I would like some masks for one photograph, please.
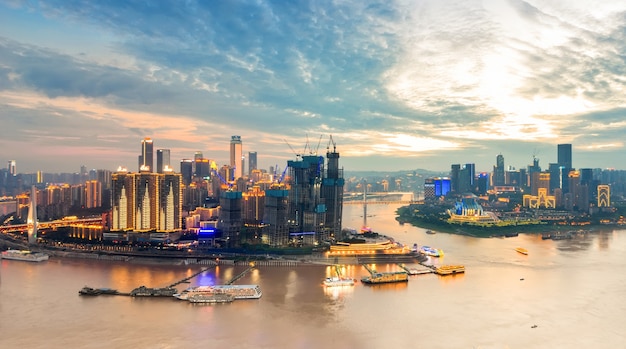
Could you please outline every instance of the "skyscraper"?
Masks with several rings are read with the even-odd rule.
[[[561,175],[561,188],[564,194],[569,192],[569,186],[568,175],[571,170],[573,170],[572,163],[572,144],[558,144],[558,155],[557,162],[559,166],[562,170]]]
[[[13,176],[17,175],[16,168],[16,161],[14,160],[9,160],[8,163],[8,173]]]
[[[251,175],[253,170],[256,170],[257,168],[257,152],[249,152],[248,155],[248,164],[249,162],[248,169],[248,174]]]
[[[231,137],[230,148],[230,167],[234,169],[234,178],[235,180],[242,177],[243,173],[242,158],[243,155],[242,150],[242,142],[240,136],[235,135]]]
[[[171,170],[170,157],[170,150],[168,149],[157,149],[156,160],[156,172],[159,173],[164,173],[164,169],[166,168],[170,168]]]
[[[505,185],[505,168],[504,159],[503,155],[499,154],[496,159],[496,166],[494,166],[493,183],[494,186],[500,186]]]
[[[569,173],[569,170],[573,169],[572,164],[572,145],[570,144],[558,144],[558,159],[557,163],[561,166],[563,166]]]
[[[149,138],[145,137],[141,142],[142,146],[142,152],[140,158],[140,164],[139,171],[145,171],[154,172],[153,162],[154,164],[153,145],[153,141]]]
[[[181,229],[182,221],[182,189],[181,185],[182,175],[170,172],[165,174],[147,173],[129,173],[125,171],[118,171],[112,175],[113,199],[111,231],[124,231],[131,230],[135,232],[173,232]]]

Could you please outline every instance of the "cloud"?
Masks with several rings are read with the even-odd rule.
[[[469,154],[490,165],[495,154],[507,150],[526,159],[531,141],[544,148],[563,141],[580,142],[579,151],[622,148],[621,140],[626,64],[626,5],[621,2],[512,1],[320,1],[300,2],[244,1],[210,2],[197,1],[171,2],[114,1],[104,2],[66,0],[11,4],[11,11],[27,11],[42,29],[52,25],[60,33],[70,30],[78,42],[103,42],[102,47],[68,48],[68,41],[51,40],[49,45],[20,41],[10,32],[14,29],[28,31],[32,23],[14,21],[0,33],[0,105],[3,117],[13,112],[22,117],[12,125],[18,129],[30,123],[53,127],[55,138],[46,133],[30,133],[45,142],[74,144],[88,141],[82,134],[77,140],[59,128],[74,122],[75,128],[94,126],[107,133],[133,138],[132,147],[145,135],[178,149],[173,157],[197,150],[209,150],[212,157],[226,159],[230,134],[241,134],[248,149],[261,151],[274,161],[292,156],[284,140],[302,149],[305,134],[315,139],[322,133],[343,140],[343,154],[367,164],[369,156],[389,156],[401,167],[404,159],[422,158],[447,169],[450,158],[438,154]],[[95,140],[107,150],[119,139],[100,136]]]

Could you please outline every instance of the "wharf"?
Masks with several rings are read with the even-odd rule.
[[[403,264],[398,263],[397,265],[402,269],[408,273],[410,275],[414,275],[429,274],[434,272],[435,271],[431,268],[424,269],[408,268]]]

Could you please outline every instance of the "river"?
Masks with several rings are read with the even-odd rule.
[[[446,255],[435,263],[465,264],[466,274],[444,277],[431,274],[412,276],[408,283],[370,286],[359,283],[353,287],[324,290],[321,280],[335,271],[325,266],[279,267],[258,267],[236,282],[240,284],[259,284],[264,292],[262,298],[215,305],[196,305],[168,298],[135,298],[119,296],[80,297],[77,292],[84,286],[107,287],[128,291],[140,285],[161,287],[199,271],[202,266],[182,266],[74,259],[53,257],[46,262],[33,263],[5,260],[0,261],[0,348],[365,348],[616,348],[626,346],[626,230],[596,231],[560,241],[542,240],[539,235],[525,234],[510,238],[477,238],[442,233],[426,234],[425,229],[397,224],[394,213],[398,205],[368,205],[367,223],[373,230],[392,236],[401,243],[427,245],[442,249]],[[192,279],[190,285],[222,283],[243,271],[245,266],[219,266]],[[363,206],[345,205],[343,226],[358,228],[363,224]],[[346,266],[346,274],[356,279],[368,274],[363,266]],[[396,270],[396,265],[377,265],[377,271]],[[515,252],[514,247],[525,247],[529,252],[528,256]]]

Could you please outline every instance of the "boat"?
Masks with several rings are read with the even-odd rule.
[[[437,249],[427,246],[423,246],[420,248],[420,252],[428,256],[436,257],[440,257],[442,253],[440,252],[443,252],[439,249]]]
[[[78,291],[79,295],[93,296],[102,295],[114,295],[118,294],[117,290],[116,289],[106,288],[94,288],[86,286],[82,288],[82,289]]]
[[[27,250],[8,250],[1,252],[1,259],[16,260],[34,262],[40,262],[48,260],[49,256],[46,254],[38,252],[34,252]]]
[[[436,234],[436,232],[432,230],[427,230],[426,233],[429,234]]]
[[[327,287],[344,286],[354,286],[355,284],[355,280],[350,278],[338,277],[328,277],[323,281],[323,285]]]
[[[463,273],[465,272],[465,267],[462,265],[443,265],[435,268],[435,273],[439,275],[449,275]]]
[[[141,286],[134,289],[130,292],[130,296],[137,297],[170,297],[175,295],[173,294],[179,293],[177,289],[172,287],[156,288],[150,288],[145,286]]]
[[[203,303],[207,304],[222,303],[229,303],[235,300],[235,297],[229,294],[195,294],[190,296],[189,296],[187,300],[192,303]]]
[[[206,295],[204,296],[219,294],[224,294],[233,296],[234,299],[256,299],[261,298],[262,294],[260,286],[256,285],[213,285],[211,286],[202,286],[190,287],[179,293],[173,294],[175,298],[183,300],[189,300],[190,297],[197,295]]]
[[[528,250],[524,248],[520,247],[516,247],[518,248],[515,248],[515,252],[516,251],[519,253],[526,255],[528,254]]]
[[[376,273],[372,273],[371,276],[361,278],[361,281],[366,284],[376,284],[387,283],[404,282],[408,282],[408,273],[403,271],[401,272],[396,272]]]

